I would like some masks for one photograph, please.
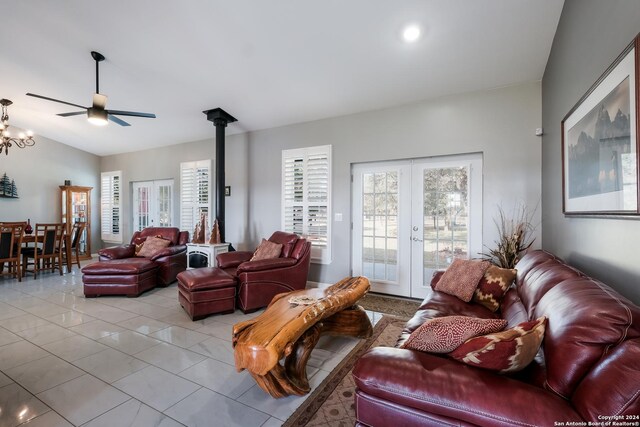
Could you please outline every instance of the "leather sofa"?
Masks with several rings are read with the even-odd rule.
[[[219,254],[216,258],[219,267],[238,280],[238,305],[245,314],[267,306],[276,294],[305,288],[310,262],[311,243],[303,238],[299,238],[296,234],[277,231],[267,240],[283,245],[281,253],[279,258],[250,261],[254,252],[244,251],[238,251]]]
[[[478,304],[465,303],[452,296],[434,291],[426,298],[413,318],[406,324],[395,348],[372,348],[359,359],[353,372],[356,388],[357,426],[427,426],[431,425],[482,426],[543,426],[566,425],[606,425],[607,421],[630,421],[637,424],[640,413],[640,308],[606,285],[565,264],[562,260],[545,251],[531,251],[516,266],[518,271],[515,285],[506,294],[499,313],[493,313]],[[462,315],[483,318],[502,317],[508,321],[508,327],[543,316],[548,318],[544,340],[535,360],[522,371],[507,375],[469,366],[444,356],[398,348],[416,328],[428,319],[448,315]],[[440,276],[434,276],[433,286]]]
[[[144,242],[147,237],[158,236],[171,241],[170,245],[148,259],[154,262],[158,267],[155,280],[157,286],[167,286],[176,280],[176,277],[179,272],[186,270],[187,262],[186,252],[189,235],[188,231],[181,231],[175,227],[148,227],[140,231],[135,232],[129,244],[102,249],[98,252],[100,261],[131,259],[136,258],[135,251],[135,245]]]

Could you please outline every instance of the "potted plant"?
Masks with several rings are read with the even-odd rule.
[[[509,218],[502,207],[498,205],[498,216],[494,219],[498,232],[499,238],[495,241],[496,247],[491,249],[488,248],[488,253],[482,253],[483,258],[502,268],[507,268],[512,269],[531,246],[535,240],[533,233],[536,227],[532,223],[533,218],[537,209],[529,210],[523,203],[519,207],[515,208],[513,217]]]

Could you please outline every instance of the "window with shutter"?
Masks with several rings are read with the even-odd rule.
[[[115,243],[122,243],[121,222],[121,191],[122,171],[101,172],[101,237],[103,241]]]
[[[202,213],[206,214],[208,227],[211,227],[211,196],[210,192],[211,186],[211,160],[200,160],[202,161],[186,162],[181,163],[180,206],[180,226],[181,230],[193,233],[196,224],[199,220]]]
[[[312,261],[328,264],[331,260],[330,227],[331,203],[331,146],[327,145],[282,151],[282,227],[284,231],[292,232],[305,237],[312,243]]]

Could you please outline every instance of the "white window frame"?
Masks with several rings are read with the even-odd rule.
[[[123,239],[122,230],[122,171],[101,172],[101,239],[106,242],[115,243],[122,243]],[[116,221],[113,220],[116,216]]]
[[[213,200],[212,177],[213,173],[211,159],[186,162],[180,162],[180,230],[187,231],[192,235],[196,224],[200,219],[199,213],[202,208],[206,208],[208,213],[207,218],[207,226],[211,227],[211,221],[213,206]],[[197,174],[199,169],[206,170],[206,176],[199,180]],[[200,192],[201,184],[206,183],[208,191],[204,192]]]
[[[331,204],[332,196],[332,145],[324,145],[297,149],[283,150],[282,155],[281,211],[281,225],[283,231],[294,232],[308,239],[312,243],[311,258],[313,263],[330,264],[332,259],[332,232],[332,208]],[[298,161],[302,166],[302,189],[303,195],[302,200],[294,201],[292,196],[293,190],[291,182],[291,170],[287,170],[287,162]],[[315,208],[317,212],[326,210],[326,234],[319,235],[310,227],[312,215],[311,211]],[[309,162],[319,157],[321,162],[326,158],[326,175],[318,177],[317,170],[312,179],[309,175]],[[326,182],[326,200],[314,200],[309,197],[311,193],[310,184],[315,179],[317,184],[322,185],[323,181]],[[294,229],[291,224],[287,224],[287,217],[291,218],[294,214],[294,207],[302,210],[302,227]],[[326,240],[326,246],[321,240]]]

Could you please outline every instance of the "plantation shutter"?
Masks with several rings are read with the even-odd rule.
[[[101,239],[107,242],[122,243],[121,224],[121,171],[114,171],[110,172],[105,172],[101,173]]]
[[[299,235],[303,235],[303,228],[304,220],[303,216],[304,204],[304,188],[303,184],[304,168],[304,158],[289,157],[283,159],[284,165],[283,190],[284,199],[283,218],[284,222],[283,226],[285,231],[295,233]]]
[[[206,214],[208,227],[212,226],[210,214],[211,210],[210,198],[211,178],[211,160],[202,160],[193,162],[181,162],[180,206],[180,229],[187,232],[193,233],[196,224],[200,219],[202,213]]]
[[[312,244],[312,259],[317,262],[328,263],[331,259],[330,247],[331,153],[331,145],[283,151],[282,202],[282,226],[284,231],[295,233],[308,239]]]

